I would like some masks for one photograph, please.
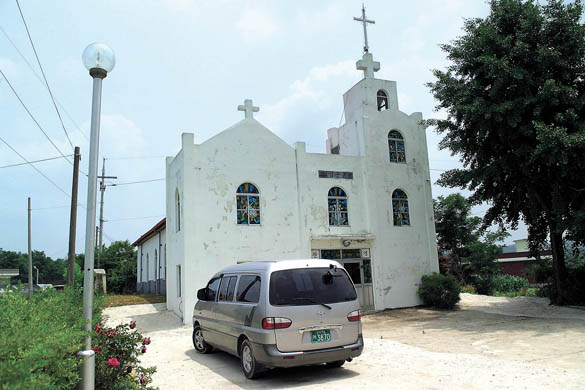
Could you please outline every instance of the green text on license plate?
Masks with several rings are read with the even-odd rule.
[[[331,341],[331,335],[330,330],[319,330],[317,331],[312,331],[311,334],[311,342],[313,343],[326,342]]]

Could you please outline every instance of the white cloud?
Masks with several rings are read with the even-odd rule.
[[[246,8],[242,14],[236,25],[237,30],[242,34],[246,43],[255,43],[266,39],[273,35],[277,29],[276,23],[273,17],[264,10],[257,8],[254,9]]]

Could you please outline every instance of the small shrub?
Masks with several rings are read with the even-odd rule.
[[[493,295],[495,289],[494,284],[493,275],[472,275],[472,283],[476,290],[478,294],[487,295]]]
[[[461,288],[461,292],[464,293],[476,294],[476,290],[474,286],[470,284],[467,284]]]
[[[496,291],[501,293],[512,292],[517,292],[528,287],[529,287],[529,281],[522,277],[510,275],[495,275],[493,278],[494,287]]]
[[[95,326],[92,341],[93,349],[96,354],[96,389],[113,390],[148,389],[154,389],[148,385],[152,382],[152,376],[157,369],[154,367],[144,368],[140,365],[139,356],[147,352],[147,346],[151,343],[150,338],[145,338],[135,330],[136,324],[133,320],[131,323],[118,325],[114,328],[106,328],[101,322]]]
[[[434,272],[432,275],[424,275],[421,280],[421,284],[417,292],[423,301],[425,305],[429,305],[441,309],[452,309],[459,301],[460,287],[454,276],[450,275],[442,275]]]

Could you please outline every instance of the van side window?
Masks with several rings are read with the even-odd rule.
[[[260,276],[252,275],[243,275],[240,279],[237,290],[236,299],[239,302],[246,302],[257,303],[259,300],[260,292],[261,280]]]
[[[233,301],[235,287],[237,276],[224,276],[221,280],[221,284],[220,288],[218,301]]]
[[[208,292],[208,300],[211,301],[215,301],[216,295],[217,295],[217,291],[219,286],[220,278],[215,278],[210,280],[207,286]]]

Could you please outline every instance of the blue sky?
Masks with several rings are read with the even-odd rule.
[[[182,0],[66,1],[45,2],[21,0],[20,4],[54,95],[66,112],[61,113],[73,144],[82,147],[82,171],[87,172],[87,161],[92,81],[81,62],[81,53],[90,42],[105,42],[116,51],[116,68],[104,79],[100,155],[107,158],[107,174],[117,175],[121,183],[164,178],[164,156],[177,154],[181,132],[193,132],[199,144],[243,118],[236,107],[249,97],[261,109],[254,117],[290,144],[304,140],[309,152],[325,152],[326,129],[342,122],[342,94],[362,77],[362,72],[355,70],[355,61],[361,57],[363,42],[362,26],[351,18],[361,15],[361,1],[200,1]],[[488,6],[484,1],[452,0],[419,0],[411,2],[367,1],[367,18],[377,21],[367,29],[371,51],[382,67],[375,77],[397,81],[400,109],[408,113],[420,110],[425,118],[440,116],[425,83],[433,80],[431,70],[448,65],[438,45],[460,36],[463,18],[487,16]],[[69,198],[29,166],[0,169],[0,248],[27,251],[26,197],[33,197],[33,249],[43,250],[51,257],[64,257],[68,250]],[[4,31],[40,76],[39,71],[15,1],[0,1],[0,68],[48,135],[66,155],[72,152],[46,89],[6,37]],[[164,181],[107,188],[106,195],[104,240],[135,239],[165,215]],[[30,161],[59,155],[18,102],[4,79],[0,81],[0,136]],[[442,170],[459,166],[457,159],[438,149],[439,137],[429,128],[427,135],[433,182]],[[71,192],[71,165],[61,158],[35,165],[67,193]],[[78,208],[77,253],[84,250],[85,208]],[[0,143],[0,166],[23,161],[5,145]],[[81,177],[79,203],[86,204],[87,178]],[[455,192],[433,185],[433,196]],[[524,228],[508,240],[525,237]],[[487,206],[478,206],[474,211],[480,216]]]

